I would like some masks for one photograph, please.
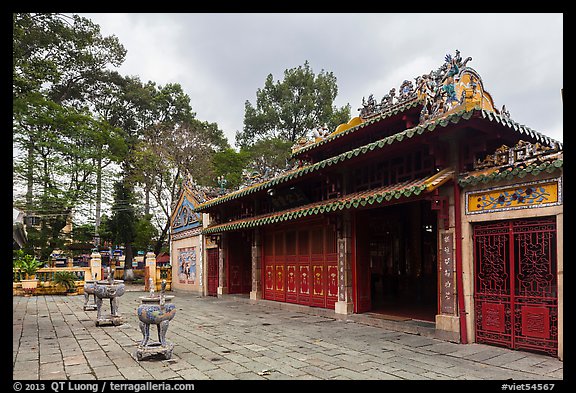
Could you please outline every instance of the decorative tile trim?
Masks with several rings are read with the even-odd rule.
[[[172,233],[172,240],[178,240],[194,236],[200,235],[202,231],[202,227],[200,226],[193,229],[174,233]]]

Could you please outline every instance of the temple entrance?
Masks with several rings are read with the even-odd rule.
[[[436,213],[430,209],[430,201],[423,201],[358,212],[356,216],[356,312],[372,312],[388,315],[393,319],[402,320],[414,319],[433,322],[437,311],[437,222]]]
[[[228,280],[228,294],[249,294],[252,287],[252,276],[251,270],[252,266],[251,257],[251,240],[245,232],[233,232],[229,233],[228,264],[227,276]]]

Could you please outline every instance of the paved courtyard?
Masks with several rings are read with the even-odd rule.
[[[553,357],[477,344],[461,345],[423,336],[393,331],[344,319],[309,314],[263,304],[255,304],[247,299],[230,296],[221,298],[203,297],[174,291],[177,314],[170,324],[166,338],[176,344],[171,360],[136,360],[135,353],[141,337],[136,312],[140,297],[146,294],[138,288],[132,288],[120,298],[120,310],[126,322],[119,326],[95,326],[96,311],[82,311],[84,296],[51,296],[13,297],[13,380],[166,380],[178,379],[191,380],[266,380],[270,379],[291,380],[424,380],[544,380],[563,380],[563,363]],[[152,327],[151,338],[156,338],[156,329]],[[107,312],[110,303],[104,302]]]

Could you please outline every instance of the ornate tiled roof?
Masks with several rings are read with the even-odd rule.
[[[482,115],[490,120],[504,124],[547,144],[555,142],[541,134],[511,120],[510,114],[504,105],[501,110],[496,109],[492,97],[484,88],[482,79],[478,73],[466,65],[472,58],[461,59],[460,53],[457,49],[454,56],[447,53],[444,59],[444,63],[437,69],[415,78],[416,86],[410,81],[405,80],[398,90],[398,97],[394,88],[378,103],[371,93],[367,102],[363,99],[362,106],[359,118],[354,118],[352,124],[342,124],[332,133],[312,141],[308,140],[303,140],[293,146],[293,152],[291,157],[295,158],[338,139],[356,132],[374,123],[406,111],[414,107],[419,106],[421,110],[419,124],[423,125],[436,119],[445,117],[449,114],[463,110],[468,111],[478,108],[482,109]]]
[[[214,206],[249,195],[309,174],[364,154],[370,151],[384,148],[389,145],[394,144],[421,134],[432,132],[440,128],[444,128],[451,124],[456,124],[463,120],[468,120],[474,117],[501,124],[523,135],[527,135],[549,146],[557,146],[561,148],[562,144],[542,134],[502,116],[483,109],[476,108],[468,111],[464,109],[424,123],[387,137],[318,162],[288,171],[272,179],[207,201],[196,207],[195,211],[203,211]]]
[[[543,172],[551,173],[563,167],[563,152],[560,144],[554,147],[544,146],[539,143],[532,144],[521,140],[514,147],[509,147],[504,145],[497,149],[494,154],[489,154],[484,160],[476,162],[476,170],[459,175],[458,183],[464,187],[469,186],[473,186],[480,183],[486,183],[505,180],[511,180],[515,178],[523,178],[529,175],[536,176]]]
[[[306,152],[333,141],[347,135],[355,132],[372,124],[376,123],[385,119],[406,111],[419,105],[423,104],[416,96],[411,100],[392,107],[373,117],[353,127],[348,128],[341,132],[335,132],[320,140],[314,143],[309,144],[296,151],[291,154],[290,158],[296,158]]]
[[[316,202],[290,209],[229,222],[208,227],[203,230],[203,234],[211,234],[234,230],[254,227],[293,220],[304,217],[327,213],[345,209],[357,208],[362,206],[384,204],[388,202],[432,191],[454,176],[454,170],[449,168],[430,176],[423,178],[350,194],[320,202]]]

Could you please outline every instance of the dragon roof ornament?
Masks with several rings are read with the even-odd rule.
[[[378,104],[371,93],[367,101],[363,98],[362,107],[358,109],[363,120],[368,120],[409,102],[418,100],[424,104],[420,115],[420,124],[460,109],[465,105],[466,110],[478,107],[500,113],[494,108],[491,96],[483,90],[482,80],[476,71],[466,65],[473,57],[462,58],[459,50],[456,50],[454,55],[446,54],[444,58],[444,63],[438,68],[415,78],[415,83],[406,79],[401,85],[396,96],[396,89],[392,88],[389,93],[384,96]],[[509,116],[504,106],[502,112]]]

